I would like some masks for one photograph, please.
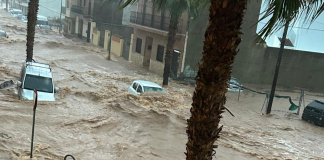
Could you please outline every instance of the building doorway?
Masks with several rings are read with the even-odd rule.
[[[179,65],[179,59],[181,52],[178,50],[174,50],[173,52],[171,66],[171,76],[172,78],[176,78],[177,76]]]
[[[146,36],[145,47],[144,55],[143,66],[145,67],[149,67],[150,65],[151,52],[152,50],[153,38],[151,37]]]

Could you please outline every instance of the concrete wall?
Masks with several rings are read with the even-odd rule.
[[[111,47],[111,52],[115,53],[117,56],[121,56],[123,51],[123,46],[124,42],[122,38],[118,37],[113,35],[111,45],[112,49]]]
[[[93,42],[92,36],[93,34],[93,30],[96,26],[96,23],[95,22],[91,22],[90,33],[90,42]]]
[[[149,69],[153,71],[157,74],[163,76],[164,68],[164,64],[158,61],[150,60],[150,64]]]
[[[196,75],[196,71],[198,71],[198,62],[200,62],[202,55],[203,45],[204,39],[204,35],[208,22],[208,18],[209,12],[206,8],[206,10],[200,12],[200,16],[190,21],[188,32],[187,45],[186,52],[185,61],[182,67],[184,69],[181,76],[188,77],[195,77]]]
[[[99,44],[100,35],[100,31],[99,31],[95,28],[93,28],[93,35],[92,33],[93,40],[92,41],[94,45],[98,46]]]
[[[283,55],[281,63],[278,81],[277,85],[290,88],[305,88],[309,90],[316,91],[324,91],[324,85],[322,82],[324,78],[324,63],[322,63],[324,60],[324,54],[311,52],[301,51],[295,50],[285,49]],[[235,77],[239,77],[242,82],[272,84],[275,68],[279,51],[279,48],[268,47],[266,49],[260,46],[255,48],[252,52],[253,58],[246,61],[238,61],[239,65],[243,68],[241,73],[234,74]]]
[[[115,24],[122,25],[123,11],[118,9],[119,8],[118,6],[119,2],[115,1],[109,1],[111,0],[105,1],[94,0],[93,17],[93,21],[100,23],[105,23],[110,24],[112,20],[111,16],[113,15],[113,23]]]
[[[242,39],[243,39],[239,46],[239,52],[235,59],[235,61],[233,67],[232,75],[240,79],[249,76],[240,74],[246,71],[253,71],[256,69],[254,65],[246,65],[246,62],[248,62],[252,59],[259,58],[260,54],[257,53],[264,53],[264,49],[266,49],[262,46],[257,46],[255,42],[255,40],[257,25],[254,25],[257,20],[258,20],[261,7],[261,2],[263,1],[248,1],[248,3],[245,16],[244,17],[242,27],[243,34]],[[255,74],[253,75],[249,75],[252,76],[259,76]]]
[[[136,64],[141,65],[143,65],[143,56],[142,55],[138,53],[132,52],[131,55],[131,61]]]

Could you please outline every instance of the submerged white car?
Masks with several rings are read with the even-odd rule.
[[[56,87],[54,87],[54,82],[50,66],[47,64],[32,62],[24,62],[24,63],[21,70],[20,77],[19,81],[17,82],[18,94],[20,100],[33,100],[34,89],[39,92],[38,93],[38,101],[55,101],[55,97],[54,94],[60,89]]]
[[[19,15],[23,15],[23,12],[21,10],[17,9],[13,9],[11,12],[12,16],[14,17],[18,17]]]
[[[159,92],[166,93],[166,91],[159,85],[155,83],[147,81],[139,80],[135,80],[131,85],[128,90],[128,94],[129,93],[137,95],[141,95],[139,94],[146,92],[144,93],[149,92]]]

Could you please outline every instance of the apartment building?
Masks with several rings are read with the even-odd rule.
[[[66,23],[65,28],[65,33],[66,33],[78,36],[78,37],[88,41],[89,42],[90,42],[91,36],[90,32],[91,24],[93,17],[93,12],[94,0],[66,0],[66,8],[65,19]]]
[[[139,0],[137,6],[137,11],[131,11],[130,18],[130,24],[128,24],[134,28],[134,34],[132,38],[131,61],[147,68],[162,76],[164,67],[166,47],[167,45],[168,31],[170,16],[167,11],[158,11],[154,8],[151,0]],[[186,32],[188,17],[188,13],[186,12],[182,14],[182,15],[179,21],[174,48],[173,57],[171,67],[172,75],[177,76],[180,72],[183,56],[186,36]]]

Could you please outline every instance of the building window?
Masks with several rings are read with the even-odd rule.
[[[156,60],[162,62],[163,62],[164,48],[164,46],[158,45],[157,51],[157,55]]]
[[[84,6],[86,6],[86,0],[84,0]]]
[[[71,30],[71,22],[69,22],[69,30]]]
[[[136,52],[141,54],[142,40],[143,39],[137,38],[136,43],[136,49],[135,50]]]

